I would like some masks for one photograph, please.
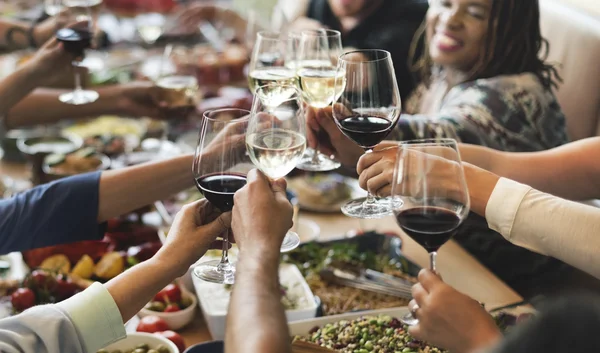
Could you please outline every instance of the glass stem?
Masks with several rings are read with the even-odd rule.
[[[75,85],[74,94],[80,96],[82,91],[81,80],[80,73],[78,70],[79,66],[75,63],[73,66],[75,70],[74,76],[75,80]]]
[[[225,270],[230,265],[228,257],[229,243],[229,233],[230,231],[228,230],[225,235],[223,239],[223,243],[222,254],[221,260],[218,266],[219,271],[220,270]]]
[[[436,263],[437,252],[434,251],[429,253],[430,261],[430,270],[435,273],[437,274]]]
[[[367,189],[368,193],[367,196],[364,202],[365,205],[372,205],[376,203],[377,201],[376,197],[369,191]],[[372,153],[372,149],[366,149],[365,152],[365,154]]]

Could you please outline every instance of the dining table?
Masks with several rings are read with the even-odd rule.
[[[439,251],[437,261],[438,271],[445,282],[452,286],[461,292],[485,304],[486,308],[490,309],[522,301],[523,298],[486,268],[454,241],[450,240]],[[410,260],[424,268],[429,267],[429,257],[427,252],[419,245],[399,229],[393,216],[375,220],[361,220],[347,217],[339,213],[321,213],[307,212],[300,210],[298,219],[315,222],[319,228],[318,240],[324,241],[353,235],[358,232],[375,231],[382,233],[387,232],[397,234],[402,240],[402,253]],[[197,309],[194,321],[178,332],[184,337],[187,346],[212,340],[209,330],[203,319],[201,312]],[[0,162],[0,176],[4,175],[17,179],[27,179],[29,175],[29,169],[27,164]]]

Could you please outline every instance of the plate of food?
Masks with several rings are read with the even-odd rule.
[[[378,233],[367,233],[352,238],[325,242],[315,242],[304,244],[292,251],[282,255],[282,262],[295,264],[301,271],[313,293],[320,298],[322,305],[322,315],[326,316],[355,311],[360,311],[404,306],[408,304],[409,300],[405,298],[353,288],[328,282],[320,276],[320,271],[326,268],[334,267],[338,269],[357,271],[369,269],[413,283],[420,268],[403,256],[400,251],[401,240],[397,237]]]
[[[289,179],[288,184],[289,188],[297,194],[299,205],[301,209],[314,212],[319,212],[330,213],[339,212],[342,205],[351,199],[363,197],[367,195],[366,191],[362,190],[359,185],[357,180],[334,173],[320,173],[313,175],[303,175],[303,176]]]

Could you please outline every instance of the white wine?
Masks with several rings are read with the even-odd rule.
[[[318,67],[307,66],[298,69],[298,83],[301,91],[306,102],[311,105],[318,108],[323,108],[331,104],[339,98],[345,87],[346,79],[346,73],[342,70],[338,71],[335,67],[329,66],[322,66]]]
[[[137,28],[140,36],[145,43],[152,44],[156,42],[163,32],[163,26],[159,25],[145,24],[140,24]]]
[[[303,156],[306,146],[306,140],[304,136],[294,131],[277,128],[269,130],[248,134],[246,138],[246,143],[248,152],[253,163],[264,173],[269,177],[273,179],[277,179],[285,176],[292,171]]]
[[[76,20],[85,20],[89,19],[89,16],[97,17],[99,14],[104,0],[64,0],[63,3],[75,16]]]
[[[276,108],[289,98],[295,93],[296,79],[294,70],[283,67],[265,67],[252,70],[248,76],[249,82],[249,86],[252,92],[256,92],[257,87],[268,86],[268,88],[264,89],[259,96],[259,97],[264,105],[271,108]]]
[[[198,92],[198,86],[196,78],[192,76],[168,76],[157,79],[156,86],[161,88],[160,93],[160,100],[166,102],[168,108],[178,108],[194,106],[196,105],[196,99]]]

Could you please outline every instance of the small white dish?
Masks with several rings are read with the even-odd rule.
[[[180,286],[182,292],[182,296],[191,300],[191,304],[189,306],[182,310],[174,312],[160,312],[149,310],[144,308],[139,311],[138,315],[141,319],[146,316],[157,316],[165,320],[171,330],[178,330],[184,327],[193,321],[196,312],[197,300],[196,296]]]
[[[155,334],[139,332],[133,333],[128,333],[126,338],[123,339],[103,348],[110,352],[117,350],[125,352],[134,349],[137,345],[142,344],[148,344],[150,348],[156,348],[161,345],[165,346],[170,349],[171,353],[180,353],[180,352],[176,345],[168,339],[161,336]]]

